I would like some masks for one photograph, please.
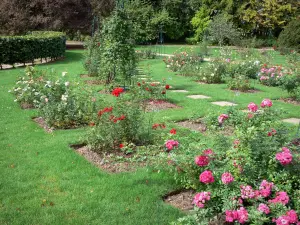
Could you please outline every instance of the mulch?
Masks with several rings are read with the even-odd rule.
[[[34,121],[42,128],[48,133],[52,133],[54,129],[54,128],[49,127],[44,119],[45,118],[39,117],[35,117],[37,118],[33,118],[33,122]]]
[[[131,155],[126,155],[121,152],[115,154],[109,153],[103,153],[103,155],[101,155],[91,150],[86,146],[81,145],[77,146],[75,145],[71,145],[71,146],[77,153],[81,155],[87,160],[98,167],[99,168],[109,173],[131,172],[135,171],[137,167],[142,167],[146,166],[146,162],[129,162],[125,161],[123,162],[119,162],[115,161],[114,157],[116,156],[120,157],[129,158],[133,156]]]
[[[186,212],[192,210],[194,207],[193,202],[192,204],[195,194],[197,193],[193,190],[179,190],[168,193],[167,195],[163,196],[164,202],[173,206],[181,210]]]
[[[35,108],[33,104],[31,104],[24,102],[25,103],[21,103],[21,105],[20,105],[22,109],[34,109]]]
[[[99,85],[104,84],[104,82],[100,80],[85,80],[84,82],[88,85]]]
[[[296,99],[292,98],[280,98],[279,101],[292,104],[295,105],[300,105],[300,101]]]
[[[205,132],[207,129],[206,125],[201,121],[194,122],[189,120],[184,120],[186,121],[181,121],[176,123],[177,125],[187,128],[191,130],[203,132]]]
[[[176,104],[171,103],[164,100],[151,100],[147,101],[146,107],[146,111],[150,112],[164,110],[164,109],[168,109],[181,108],[181,107],[176,105]]]

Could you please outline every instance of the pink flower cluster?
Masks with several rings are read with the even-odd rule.
[[[280,191],[282,192],[278,192],[277,191],[276,196],[275,198],[268,201],[269,203],[273,203],[275,204],[279,203],[285,205],[289,202],[289,197],[286,192]]]
[[[213,155],[214,153],[212,149],[207,149],[203,151],[203,154],[208,155]]]
[[[197,193],[194,197],[193,204],[197,205],[200,208],[204,208],[206,201],[209,201],[210,199],[210,194],[212,193],[208,192],[199,192],[201,193]]]
[[[266,214],[269,214],[270,213],[270,209],[266,204],[260,203],[258,207],[258,211],[262,212]]]
[[[242,185],[240,188],[241,192],[241,198],[244,199],[252,199],[256,197],[257,195],[257,194],[250,185],[245,185],[247,186]]]
[[[233,222],[237,221],[242,224],[245,224],[243,223],[247,222],[248,218],[248,212],[244,207],[240,207],[240,209],[236,210],[226,210],[225,215],[226,213],[226,222]]]
[[[209,157],[204,155],[199,155],[201,156],[196,156],[195,159],[195,163],[199,166],[201,167],[206,166],[209,164]]]
[[[261,103],[261,107],[263,108],[267,107],[271,107],[273,104],[271,100],[269,99],[264,99]]]
[[[287,165],[292,162],[293,157],[289,149],[285,147],[283,147],[282,150],[282,152],[276,154],[276,160],[277,160],[283,165]]]
[[[221,114],[218,118],[219,125],[220,124],[222,124],[225,120],[229,118],[230,117],[226,114]]]
[[[296,212],[297,211],[291,210],[289,210],[286,214],[281,216],[276,219],[274,219],[274,221],[276,224],[277,225],[286,225],[295,224],[300,225],[300,221],[298,220],[298,216]]]
[[[267,182],[266,180],[263,180],[259,188],[260,194],[262,197],[266,197],[270,196],[272,189],[274,186],[275,185],[271,182]]]
[[[283,76],[285,75],[281,72],[281,67],[278,67],[274,66],[269,68],[264,67],[261,69],[259,74],[257,75],[260,77],[260,81],[262,81],[272,79],[278,79],[282,77]]]
[[[248,107],[249,111],[254,112],[256,112],[258,110],[258,106],[254,103],[252,102],[248,104]]]
[[[169,152],[170,151],[175,147],[178,147],[179,144],[178,141],[173,140],[168,140],[165,144],[165,146]]]
[[[208,170],[206,170],[200,174],[199,178],[200,182],[207,184],[212,183],[214,182],[214,178],[212,172]]]
[[[222,174],[221,179],[223,183],[224,184],[228,184],[234,181],[234,178],[231,173],[227,172],[226,172]]]

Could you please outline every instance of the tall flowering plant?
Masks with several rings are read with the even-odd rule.
[[[286,75],[286,73],[281,66],[277,66],[267,67],[267,66],[265,63],[258,74],[258,78],[261,83],[268,86],[278,86],[280,83],[280,79]]]

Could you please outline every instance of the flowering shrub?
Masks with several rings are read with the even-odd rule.
[[[198,74],[196,74],[196,79],[199,81],[207,83],[223,83],[224,81],[224,77],[228,76],[227,75],[227,70],[228,62],[218,59],[208,63],[204,68],[200,68],[200,70]]]
[[[268,69],[266,64],[265,63],[258,74],[258,78],[261,83],[265,85],[272,86],[277,86],[280,84],[280,80],[285,74],[285,73],[282,68],[283,67],[278,66],[274,66],[269,68]]]
[[[292,75],[286,76],[281,77],[280,81],[280,85],[283,90],[287,91],[290,96],[291,97],[295,99],[300,100],[300,71],[296,70],[294,70]]]
[[[299,188],[300,182],[298,178],[300,153],[296,146],[289,144],[286,133],[286,129],[281,122],[277,121],[277,116],[272,101],[264,98],[260,107],[252,101],[248,106],[250,117],[245,112],[234,124],[235,132],[233,137],[216,136],[213,142],[209,139],[194,143],[186,141],[183,137],[177,139],[181,144],[181,151],[174,151],[165,156],[161,155],[160,161],[161,165],[165,165],[166,160],[172,160],[171,167],[168,163],[164,168],[174,172],[174,178],[184,187],[202,191],[195,195],[194,202],[195,207],[194,214],[180,219],[174,224],[208,224],[212,222],[219,224],[224,224],[214,220],[215,216],[223,215],[226,223],[255,224],[267,224],[276,223],[297,224],[299,219],[292,208],[299,205],[299,193],[295,193],[295,189]],[[219,118],[215,117],[216,123],[230,123],[235,114],[230,112],[226,114],[221,114]],[[213,150],[209,149],[202,150],[208,145],[214,145]]]
[[[164,58],[163,60],[167,66],[167,68],[174,72],[181,71],[184,67],[193,65],[197,66],[198,64],[204,60],[199,56],[195,54],[192,52],[181,52],[179,53],[175,53],[174,56],[168,58]]]
[[[153,131],[164,125],[156,124],[151,125],[151,117],[143,111],[143,102],[139,96],[135,95],[135,92],[130,91],[123,94],[123,88],[116,88],[111,92],[115,97],[114,102],[107,106],[99,109],[98,113],[92,120],[93,126],[91,126],[86,135],[85,139],[91,149],[97,152],[115,150],[119,149],[120,144],[125,143],[130,143],[136,145],[146,145],[152,143],[153,137]]]
[[[25,72],[26,76],[19,77],[15,87],[13,87],[13,89],[9,92],[13,92],[16,96],[16,97],[15,101],[21,103],[21,105],[26,104],[33,107],[38,107],[40,103],[42,94],[41,91],[43,87],[44,84],[43,79],[43,73],[30,66],[26,66]]]
[[[251,86],[251,83],[249,78],[248,78],[244,75],[238,75],[234,77],[228,77],[225,79],[228,87],[231,90],[237,90],[243,92],[253,89]]]

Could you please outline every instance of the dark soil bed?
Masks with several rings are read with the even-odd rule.
[[[85,158],[90,162],[105,171],[111,173],[130,172],[135,171],[137,167],[142,167],[146,165],[146,162],[129,162],[123,161],[125,162],[119,162],[115,160],[115,156],[120,157],[129,158],[133,156],[131,155],[126,155],[124,154],[125,153],[119,152],[115,154],[103,153],[103,155],[97,153],[89,149],[87,146],[83,145],[72,145],[69,147],[72,147],[77,153],[81,155]]]
[[[49,133],[53,132],[54,128],[49,127],[46,122],[42,117],[35,117],[37,118],[33,118],[33,122],[34,121],[42,128],[47,132]]]
[[[34,108],[33,104],[25,103],[21,103],[21,105],[20,105],[22,109],[34,109]]]
[[[178,190],[169,193],[163,197],[164,201],[169,204],[183,211],[188,211],[193,209],[194,208],[193,201],[194,196],[196,192],[193,190]]]
[[[88,85],[99,85],[103,84],[103,81],[99,80],[85,80],[84,82]]]
[[[194,122],[189,120],[184,120],[186,121],[181,121],[176,123],[177,125],[187,128],[191,130],[203,132],[205,132],[207,129],[206,125],[201,121]]]
[[[88,78],[93,77],[88,74],[80,74],[80,77],[83,78]]]
[[[300,105],[300,100],[299,100],[292,98],[280,98],[280,100],[278,100],[286,103],[289,103],[295,105]]]
[[[146,111],[150,112],[153,111],[158,111],[166,109],[175,108],[181,108],[181,107],[169,102],[162,100],[151,100],[147,101]]]

